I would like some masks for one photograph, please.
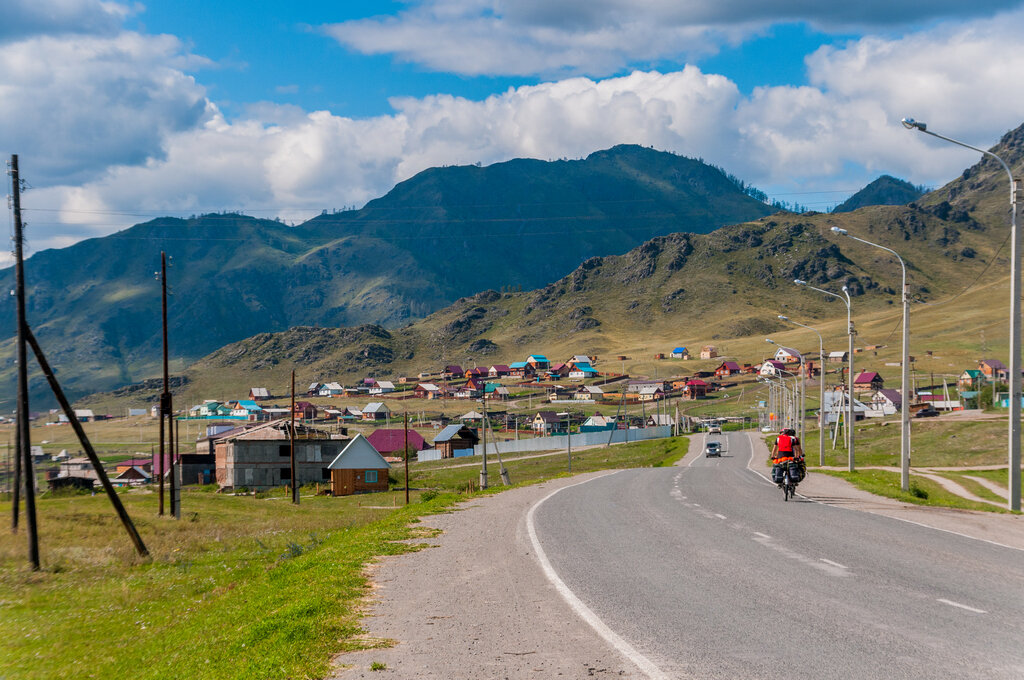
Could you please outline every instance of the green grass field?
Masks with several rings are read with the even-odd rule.
[[[984,503],[969,501],[947,491],[936,482],[918,477],[912,478],[909,492],[901,491],[900,473],[883,470],[859,470],[853,473],[829,470],[821,471],[846,480],[862,490],[875,494],[914,504],[995,512],[1008,512],[1007,509]]]
[[[939,419],[919,419],[911,422],[911,460],[914,467],[989,465],[1006,463],[1006,420],[972,421],[943,421]],[[900,466],[900,426],[898,421],[889,421],[884,425],[879,423],[859,424],[855,432],[855,457],[857,466]],[[826,465],[834,466],[847,464],[847,453],[840,436],[837,449],[833,450],[830,441],[826,441]],[[804,449],[809,465],[818,465],[818,432],[808,429]]]
[[[152,556],[139,559],[104,495],[41,495],[38,503],[43,570],[34,573],[26,567],[24,534],[0,533],[0,669],[0,676],[37,680],[55,678],[316,678],[327,673],[332,656],[345,650],[390,644],[362,637],[359,606],[368,589],[365,566],[378,557],[417,549],[399,541],[425,534],[416,524],[421,517],[449,509],[466,494],[442,493],[423,503],[417,490],[406,508],[403,490],[343,498],[304,496],[299,507],[289,503],[281,492],[248,496],[227,496],[192,487],[184,492],[182,521],[156,517],[157,498],[151,489],[120,493]],[[573,456],[573,472],[670,464],[687,453],[686,437],[581,451]],[[416,471],[413,485],[446,491],[467,487],[479,475],[476,467]],[[509,464],[514,483],[526,484],[565,474],[566,458],[554,456]],[[492,493],[502,490],[496,465],[492,470]],[[0,501],[0,513],[9,518],[12,504]]]

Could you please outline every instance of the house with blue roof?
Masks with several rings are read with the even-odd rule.
[[[550,363],[545,355],[533,354],[535,355],[530,355],[526,361],[527,364],[532,366],[536,370],[545,370],[550,367]]]
[[[670,358],[688,360],[690,357],[689,353],[686,347],[679,346],[673,349],[673,350],[670,354]]]

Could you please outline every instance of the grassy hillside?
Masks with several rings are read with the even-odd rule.
[[[588,257],[625,252],[656,235],[680,231],[707,232],[718,226],[767,214],[771,208],[747,195],[722,172],[697,161],[630,145],[596,153],[581,161],[512,161],[488,167],[451,167],[426,170],[360,210],[326,215],[296,227],[240,215],[206,215],[186,220],[163,217],[113,235],[35,254],[27,264],[28,318],[53,364],[60,367],[65,388],[75,396],[159,375],[160,333],[159,254],[164,250],[171,256],[169,320],[171,357],[186,364],[230,342],[299,325],[334,327],[373,323],[392,328],[423,317],[463,296],[487,289],[536,288],[566,274]],[[13,297],[0,297],[0,409],[13,403]],[[30,386],[41,407],[53,402],[38,377]],[[13,288],[13,271],[0,271],[0,285]]]
[[[887,175],[879,177],[832,210],[833,213],[851,212],[859,208],[876,205],[904,205],[920,198],[925,192],[922,188],[913,185],[903,180]]]

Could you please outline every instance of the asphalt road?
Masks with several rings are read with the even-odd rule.
[[[690,466],[623,471],[564,488],[542,502],[531,514],[535,537],[565,598],[579,598],[576,608],[653,678],[1024,678],[1024,552],[875,515],[803,500],[784,502],[781,490],[746,468],[752,450],[745,434],[713,435],[726,444],[723,459],[695,458]]]

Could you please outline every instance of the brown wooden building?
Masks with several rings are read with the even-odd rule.
[[[366,438],[359,434],[348,443],[329,465],[332,495],[339,496],[384,491],[388,491],[388,474],[391,466]]]

